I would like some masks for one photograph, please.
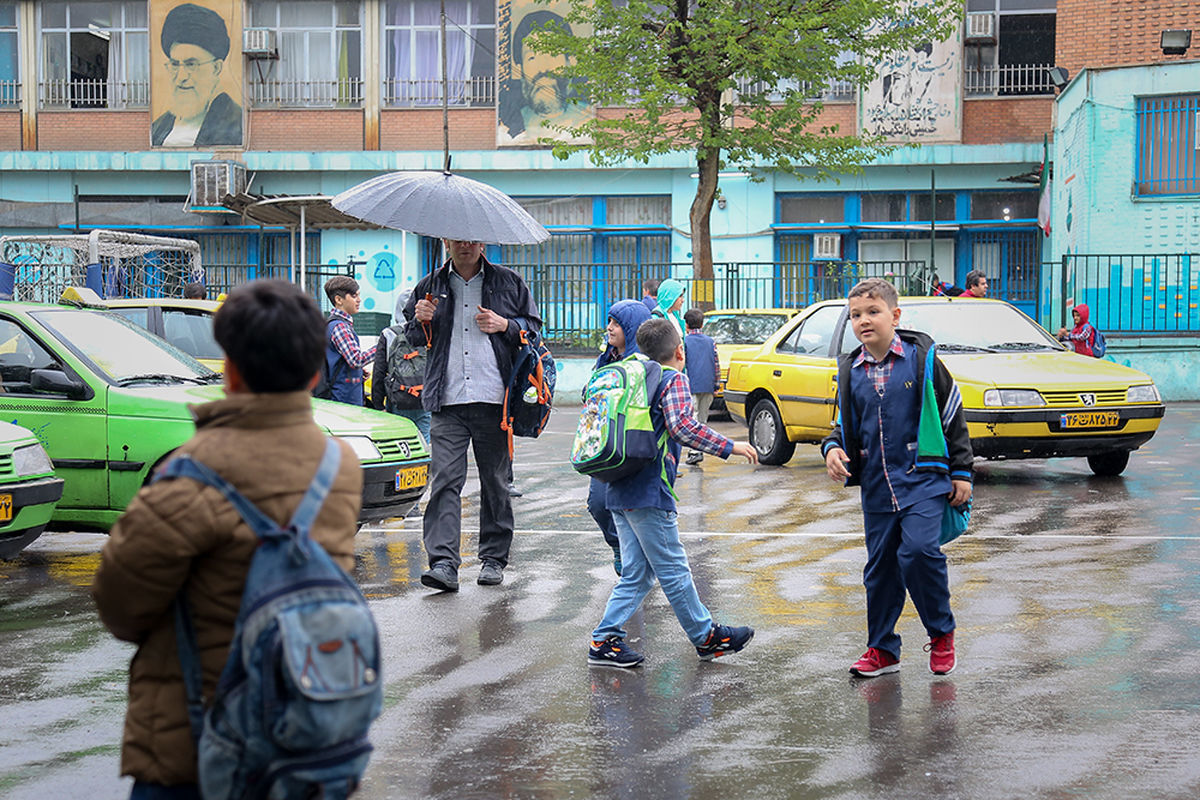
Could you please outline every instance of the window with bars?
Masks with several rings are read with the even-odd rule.
[[[1137,133],[1136,195],[1200,194],[1200,178],[1197,174],[1197,149],[1200,143],[1197,138],[1198,118],[1200,114],[1200,93],[1168,96],[1140,97],[1136,101]]]
[[[359,107],[363,101],[362,14],[360,0],[256,0],[248,5],[250,27],[267,28],[277,31],[279,58],[271,67],[265,78],[253,71],[248,71],[251,102],[255,107]]]
[[[21,90],[19,64],[17,14],[17,2],[0,2],[0,108],[18,106],[21,101]]]
[[[987,39],[967,39],[964,54],[965,91],[967,95],[1028,95],[1053,94],[1054,89],[1047,70],[1054,65],[1056,37],[1056,0],[966,0],[967,15],[992,15],[995,34]]]
[[[390,0],[385,5],[384,28],[386,62],[384,72],[384,103],[397,107],[441,106],[444,86],[441,73],[440,0]],[[446,0],[446,78],[444,83],[448,104],[452,106],[490,106],[495,104],[495,0]]]
[[[40,101],[41,107],[94,108],[144,108],[149,106],[149,44],[147,3],[143,2],[46,2],[38,4],[41,54]]]

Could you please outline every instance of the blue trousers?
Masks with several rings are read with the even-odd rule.
[[[938,544],[942,518],[947,500],[943,495],[913,503],[897,512],[873,513],[864,511],[867,558],[864,574],[867,601],[868,645],[890,653],[899,659],[902,639],[894,630],[904,605],[906,589],[930,638],[954,631],[955,623],[950,607],[946,559]]]
[[[598,641],[614,636],[625,638],[624,626],[641,605],[657,579],[686,635],[693,644],[700,645],[706,640],[713,624],[711,615],[699,598],[678,532],[676,512],[652,508],[616,510],[612,512],[620,542],[622,568],[620,580],[611,592],[603,618],[591,637]]]
[[[602,532],[605,541],[611,548],[619,548],[619,539],[613,517],[613,513],[607,509],[606,504],[607,484],[593,478],[590,481],[587,499],[587,507],[590,514]]]

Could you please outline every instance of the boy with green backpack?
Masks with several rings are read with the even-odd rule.
[[[593,422],[600,422],[589,435],[589,409],[586,403],[571,460],[577,470],[606,481],[605,505],[612,515],[619,539],[622,562],[621,578],[610,595],[603,618],[591,635],[588,663],[626,668],[638,666],[645,658],[626,645],[624,627],[657,581],[702,661],[741,651],[753,636],[753,628],[717,625],[697,593],[678,532],[674,483],[682,444],[725,458],[738,453],[754,464],[758,458],[751,444],[732,441],[697,421],[692,411],[690,387],[682,369],[684,362],[683,341],[671,321],[653,318],[637,328],[636,343],[642,354],[614,364],[638,379],[629,383],[643,395],[638,403],[625,403],[621,424],[613,425],[603,421],[602,406],[616,404],[625,399],[620,391],[610,393],[609,400],[595,404],[590,415]],[[651,458],[622,463],[626,450],[617,428],[645,430],[644,412],[648,411],[650,433],[657,445]],[[607,445],[618,441],[617,447],[595,446],[602,437]],[[599,376],[601,369],[589,383],[589,390]]]

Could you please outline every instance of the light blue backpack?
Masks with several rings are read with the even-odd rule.
[[[191,615],[182,593],[176,602],[176,633],[188,700],[189,720],[197,743],[200,789],[205,800],[244,798],[346,798],[357,788],[372,749],[367,738],[369,726],[382,710],[379,634],[367,603],[354,582],[308,534],[336,475],[341,451],[331,438],[315,477],[287,527],[281,528],[210,468],[185,455],[171,460],[154,480],[186,477],[219,489],[261,539],[249,569],[229,655],[210,707],[203,710],[201,669]]]

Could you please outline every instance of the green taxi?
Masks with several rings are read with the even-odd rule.
[[[52,464],[45,450],[30,431],[7,422],[0,422],[0,559],[11,559],[43,532],[63,491],[63,480],[54,476]]]
[[[902,297],[900,327],[926,332],[936,341],[939,356],[958,383],[975,456],[989,459],[1084,457],[1097,475],[1118,475],[1126,468],[1131,453],[1154,436],[1166,408],[1150,376],[1116,363],[1075,354],[1019,310],[1004,301],[953,297]],[[749,439],[765,464],[786,464],[799,442],[816,443],[830,432],[836,418],[837,355],[851,352],[858,344],[847,319],[845,299],[821,302],[808,307],[756,349],[739,351],[731,360],[725,398],[732,417],[749,425]]]
[[[222,378],[188,355],[111,311],[61,306],[0,302],[0,407],[5,419],[29,429],[50,455],[56,474],[66,483],[52,520],[53,526],[107,530],[160,462],[193,433],[194,425],[187,406],[223,398]],[[353,448],[362,463],[364,481],[361,523],[404,515],[418,500],[428,477],[429,455],[416,427],[405,418],[327,401],[313,400],[314,418],[329,434],[343,439]]]

